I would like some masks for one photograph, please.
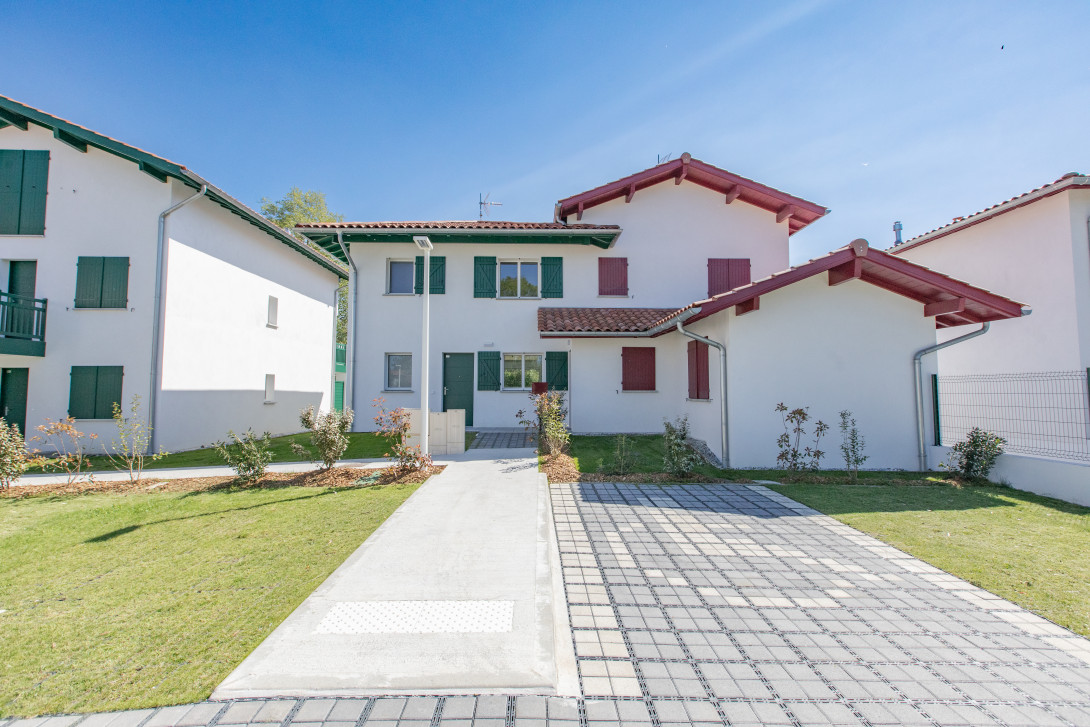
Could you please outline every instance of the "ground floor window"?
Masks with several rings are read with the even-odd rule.
[[[386,358],[386,364],[385,368],[386,374],[385,389],[390,390],[409,390],[412,386],[412,355],[407,353],[387,353]]]
[[[76,419],[112,419],[114,403],[120,404],[122,396],[123,366],[72,366],[70,374],[70,390],[69,415]]]
[[[543,380],[542,371],[543,354],[504,354],[503,380],[505,389],[529,389],[533,383],[537,383]]]

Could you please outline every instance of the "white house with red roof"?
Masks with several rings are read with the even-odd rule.
[[[939,445],[951,446],[975,425],[1005,437],[1008,456],[1001,458],[996,475],[1039,492],[1090,504],[1090,177],[1071,172],[1052,182],[889,248],[895,257],[951,273],[1032,303],[1033,315],[1024,321],[996,321],[985,335],[939,352],[935,397],[939,402]],[[951,314],[970,322],[978,322],[968,310]],[[1050,483],[1050,489],[1041,490],[1042,483]]]
[[[828,212],[821,206],[685,156],[557,202],[552,222],[351,222],[300,226],[300,233],[350,265],[349,399],[357,410],[380,396],[391,406],[417,407],[425,385],[434,409],[465,409],[470,427],[512,427],[535,381],[567,392],[571,430],[577,433],[662,432],[662,420],[687,415],[694,435],[733,467],[774,466],[782,426],[776,404],[809,408],[812,417],[834,424],[839,410],[851,409],[868,441],[869,467],[919,469],[920,423],[932,426],[928,400],[918,418],[912,356],[936,342],[936,327],[958,327],[969,322],[948,313],[960,305],[979,321],[1018,318],[1023,312],[1019,303],[869,247],[862,239],[802,266],[788,267],[789,237]],[[412,237],[427,236],[432,244],[430,381],[420,382],[422,262]]]
[[[142,396],[142,413],[154,419],[156,443],[172,451],[203,446],[234,431],[299,432],[298,413],[304,405],[329,409],[333,382],[336,290],[346,273],[337,263],[304,244],[186,167],[7,98],[0,97],[0,287],[0,415],[30,434],[47,419],[75,418],[77,429],[98,436],[97,447],[108,445],[117,432],[111,417],[114,402],[127,409],[133,395]]]

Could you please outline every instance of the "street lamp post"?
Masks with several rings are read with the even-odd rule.
[[[422,420],[421,424],[422,444],[421,453],[426,456],[430,453],[429,432],[429,361],[430,295],[430,255],[433,245],[428,236],[413,236],[413,242],[424,252],[423,271],[423,306],[421,376],[421,404]]]

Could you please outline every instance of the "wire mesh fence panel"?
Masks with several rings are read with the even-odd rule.
[[[1025,454],[1090,462],[1090,370],[1035,373],[949,376],[937,376],[940,443],[949,446],[965,439],[971,428],[978,427],[1007,439],[1005,451],[1014,454]]]

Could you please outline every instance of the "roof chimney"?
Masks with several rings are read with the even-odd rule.
[[[903,229],[903,225],[900,221],[896,221],[893,225],[893,230],[895,233],[895,240],[894,245],[902,245],[902,240],[901,233]]]

